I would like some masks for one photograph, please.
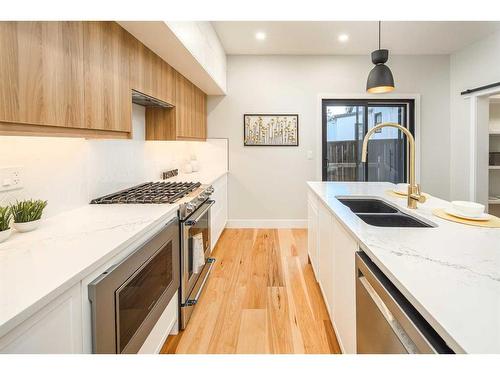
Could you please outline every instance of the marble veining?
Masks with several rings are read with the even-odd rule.
[[[432,216],[433,208],[447,208],[451,203],[432,196],[415,210],[406,210],[406,199],[394,197],[385,192],[394,186],[388,183],[355,183],[309,182],[308,186],[320,199],[323,203],[354,237],[362,248],[456,352],[485,353],[500,353],[500,229],[475,227],[451,222]],[[371,226],[365,223],[335,198],[341,195],[377,197],[396,205],[405,212],[436,224],[436,228],[384,228]]]

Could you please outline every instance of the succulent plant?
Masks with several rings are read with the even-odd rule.
[[[10,210],[14,219],[14,222],[18,223],[22,223],[34,221],[40,219],[43,211],[47,204],[47,201],[39,200],[26,200],[24,201],[18,201],[14,204],[11,205]]]
[[[0,232],[9,229],[12,215],[11,212],[10,207],[1,207],[0,205]]]

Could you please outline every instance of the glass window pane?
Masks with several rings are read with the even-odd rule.
[[[398,123],[407,128],[411,128],[409,115],[413,116],[413,102],[409,100],[372,100],[356,99],[350,100],[324,99],[323,104],[323,181],[385,181],[397,183],[406,181],[407,157],[406,138],[401,132],[394,128],[384,128],[371,136],[369,146],[368,163],[361,163],[361,152],[363,139],[367,131],[380,123],[389,122]]]
[[[364,169],[360,163],[360,158],[361,146],[364,134],[364,107],[360,106],[330,105],[326,107],[326,181],[364,181]]]
[[[406,139],[398,129],[386,127],[373,134],[370,138],[368,157],[368,181],[386,181],[396,183],[405,182],[404,172],[405,156],[405,145]],[[368,130],[381,123],[390,122],[399,124],[406,127],[406,118],[405,107],[400,105],[389,106],[388,104],[383,106],[368,106]]]

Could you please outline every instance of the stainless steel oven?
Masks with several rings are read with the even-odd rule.
[[[193,311],[195,305],[196,305],[215,261],[210,255],[211,251],[210,224],[211,207],[215,202],[212,200],[205,200],[196,210],[180,223],[181,243],[181,273],[180,312],[180,328],[185,329]]]
[[[92,345],[94,353],[137,353],[168,304],[177,291],[180,284],[179,269],[179,222],[176,218],[167,223],[166,227],[145,244],[122,261],[109,268],[88,286],[92,310]]]

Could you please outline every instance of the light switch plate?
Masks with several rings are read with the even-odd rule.
[[[22,173],[22,168],[18,166],[14,167],[6,167],[0,168],[0,191],[6,191],[15,190],[23,188]]]
[[[312,160],[313,158],[313,153],[310,149],[308,152],[307,150],[307,158],[308,160]]]

